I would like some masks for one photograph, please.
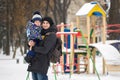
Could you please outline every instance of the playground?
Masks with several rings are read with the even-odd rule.
[[[119,28],[120,28],[120,24],[107,24],[106,19],[106,14],[102,7],[96,2],[90,2],[92,3],[87,3],[82,6],[75,15],[76,15],[76,23],[71,22],[71,23],[68,24],[62,23],[58,25],[57,26],[57,27],[59,31],[55,34],[62,39],[62,55],[60,61],[60,63],[51,64],[48,74],[49,80],[114,80],[112,79],[119,80],[120,78],[120,40],[107,40],[107,36],[108,34],[113,32],[118,33],[120,33],[120,30],[106,30],[112,26],[115,26]],[[28,80],[25,78],[30,78],[30,80],[31,80],[31,76],[29,77],[26,75],[28,74],[26,70],[27,70],[27,66],[28,64],[24,62],[23,57],[23,55],[21,58],[20,54],[17,54],[15,59],[11,59],[11,56],[15,55],[13,53],[12,55],[8,57],[9,56],[0,55],[2,60],[0,60],[0,63],[4,65],[0,66],[1,69],[0,74],[0,78],[3,80],[7,80],[9,77],[9,80]],[[81,17],[84,17],[86,21],[84,27],[82,24],[81,26],[82,19],[81,21]],[[7,74],[4,72],[7,72],[7,69],[10,69]],[[12,71],[12,69],[15,69],[15,71]],[[10,59],[9,61],[6,59]],[[16,72],[18,73],[16,76]],[[10,66],[9,68],[7,67]],[[10,73],[15,73],[13,74]]]
[[[95,74],[98,78],[98,80],[101,80],[99,73],[96,67],[96,63],[98,63],[96,60],[96,55],[101,55],[102,59],[101,61],[102,63],[102,70],[101,70],[103,75],[107,74],[107,75],[111,72],[120,72],[120,61],[119,63],[120,57],[120,51],[119,53],[120,47],[120,40],[107,40],[107,34],[113,32],[119,33],[120,32],[119,29],[117,30],[112,30],[106,29],[112,26],[110,25],[108,25],[106,21],[106,14],[105,12],[99,4],[100,3],[94,2],[90,2],[92,3],[87,3],[82,6],[78,11],[76,14],[76,23],[72,23],[72,22],[69,24],[60,23],[62,24],[58,25],[58,28],[60,28],[60,31],[56,34],[60,37],[61,37],[63,43],[62,46],[62,51],[63,55],[61,57],[61,62],[58,64],[53,64],[56,75],[57,73],[61,73],[64,74],[69,73],[70,75],[77,74],[85,73],[90,74],[90,73]],[[80,20],[80,16],[81,18],[83,15],[85,19],[86,17],[86,24],[84,30],[81,27],[80,22],[83,20]],[[58,67],[62,68],[61,69],[61,71],[58,70]],[[93,67],[92,72],[90,72],[91,70],[91,66]],[[116,27],[119,27],[119,24],[115,24],[113,24],[118,26]],[[114,45],[116,44],[117,46]]]

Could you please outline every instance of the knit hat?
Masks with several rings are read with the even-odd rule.
[[[42,19],[42,23],[44,21],[48,21],[51,27],[54,23],[51,17],[45,17]]]
[[[42,18],[39,11],[35,11],[33,14],[32,21],[33,22],[37,20],[39,20],[41,23],[42,19]]]

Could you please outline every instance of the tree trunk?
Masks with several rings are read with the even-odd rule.
[[[109,20],[108,24],[120,24],[120,7],[119,3],[120,5],[120,0],[111,0],[111,8],[109,14]],[[120,33],[117,33],[113,32],[115,33],[110,33],[109,35],[109,39],[120,39]],[[117,28],[113,26],[111,29],[117,29]]]
[[[6,44],[6,55],[10,55],[10,47],[9,42],[10,38],[9,40],[10,36],[10,35],[9,31],[10,33],[9,29],[9,0],[5,0],[7,1],[7,6],[6,4],[7,8],[7,18],[6,16],[7,20],[7,26],[6,24],[7,28],[6,32],[7,30],[6,39],[7,43]]]

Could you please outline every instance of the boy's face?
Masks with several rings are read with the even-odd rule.
[[[38,20],[37,20],[33,23],[37,26],[41,26],[41,22]]]

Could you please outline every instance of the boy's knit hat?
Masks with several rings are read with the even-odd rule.
[[[39,20],[41,23],[42,19],[42,18],[39,11],[35,11],[33,14],[32,21],[33,22],[37,20]]]
[[[44,21],[48,21],[51,27],[54,23],[51,17],[45,17],[42,19],[42,23]]]

